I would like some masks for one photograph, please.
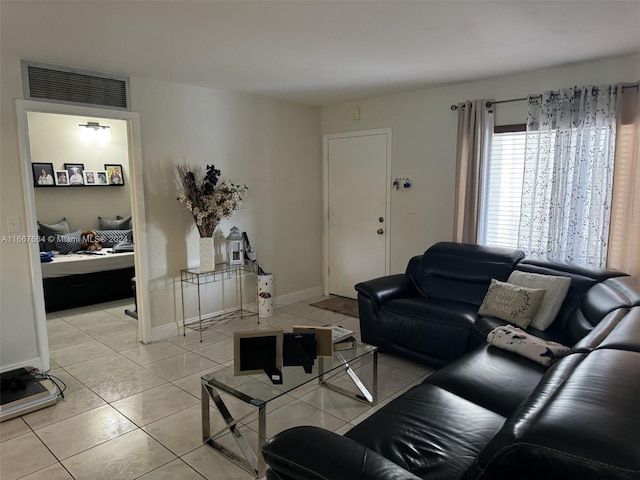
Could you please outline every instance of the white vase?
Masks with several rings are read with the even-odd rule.
[[[207,271],[214,270],[215,266],[215,254],[214,241],[213,237],[199,237],[200,271]]]

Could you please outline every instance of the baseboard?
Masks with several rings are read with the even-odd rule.
[[[167,339],[174,338],[181,334],[182,334],[182,326],[175,323],[168,324],[156,327],[152,327],[151,334],[151,341],[154,342]]]
[[[310,288],[275,297],[275,305],[286,305],[306,300],[312,298],[323,296],[324,289],[322,285]]]
[[[276,306],[281,305],[286,305],[306,300],[310,298],[319,297],[323,295],[323,286],[317,286],[311,288],[275,297],[274,298],[274,303]],[[152,328],[151,336],[152,342],[172,338],[182,334],[183,325],[181,323],[172,323],[155,327]],[[203,321],[215,316],[226,313],[232,312],[236,308],[232,308],[221,311],[207,314],[202,317]],[[256,311],[257,306],[256,302],[244,304],[245,309],[252,311]],[[198,323],[198,318],[196,317],[187,318],[185,324]]]
[[[0,373],[3,373],[7,371],[11,371],[20,368],[24,368],[29,367],[36,368],[42,372],[43,365],[40,356],[32,359],[18,363],[13,364],[9,365],[3,365],[1,368]]]

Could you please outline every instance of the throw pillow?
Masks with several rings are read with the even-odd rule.
[[[40,242],[40,251],[50,251],[56,249],[56,240],[59,235],[64,235],[69,233],[69,227],[65,217],[53,224],[47,224],[37,221],[39,235],[41,239]]]
[[[571,277],[556,276],[517,271],[513,271],[507,282],[529,288],[543,288],[546,290],[540,308],[531,323],[532,327],[542,331],[546,330],[552,323],[556,317],[568,292],[571,282]]]
[[[569,347],[551,341],[547,341],[527,333],[518,328],[508,325],[507,326],[497,327],[490,332],[487,337],[487,342],[492,345],[518,354],[524,357],[535,361],[543,365],[548,366],[560,357],[564,355],[569,351]]]
[[[109,248],[113,247],[120,242],[127,239],[130,235],[132,231],[130,230],[96,230],[96,237],[100,243],[102,247]]]
[[[83,231],[79,230],[78,231],[69,233],[64,235],[57,236],[56,243],[56,248],[62,255],[67,254],[74,253],[78,251],[82,250],[82,244],[81,240],[82,232]]]
[[[131,229],[131,216],[123,217],[119,217],[115,219],[108,219],[98,216],[98,229],[103,230],[127,230]]]
[[[486,294],[478,312],[482,316],[491,316],[502,319],[515,324],[523,328],[527,328],[531,322],[538,310],[545,292],[543,289],[532,289],[511,284],[492,279],[491,284]]]

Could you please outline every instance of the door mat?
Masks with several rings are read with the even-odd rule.
[[[332,296],[332,297],[309,305],[319,308],[343,314],[352,317],[359,318],[357,300],[349,298],[337,296]]]

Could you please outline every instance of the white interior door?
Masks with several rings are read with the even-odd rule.
[[[355,283],[383,276],[387,273],[388,229],[388,191],[389,131],[377,131],[377,133],[360,132],[349,136],[327,136],[325,144],[327,161],[328,237],[328,277],[329,293],[356,299]]]

